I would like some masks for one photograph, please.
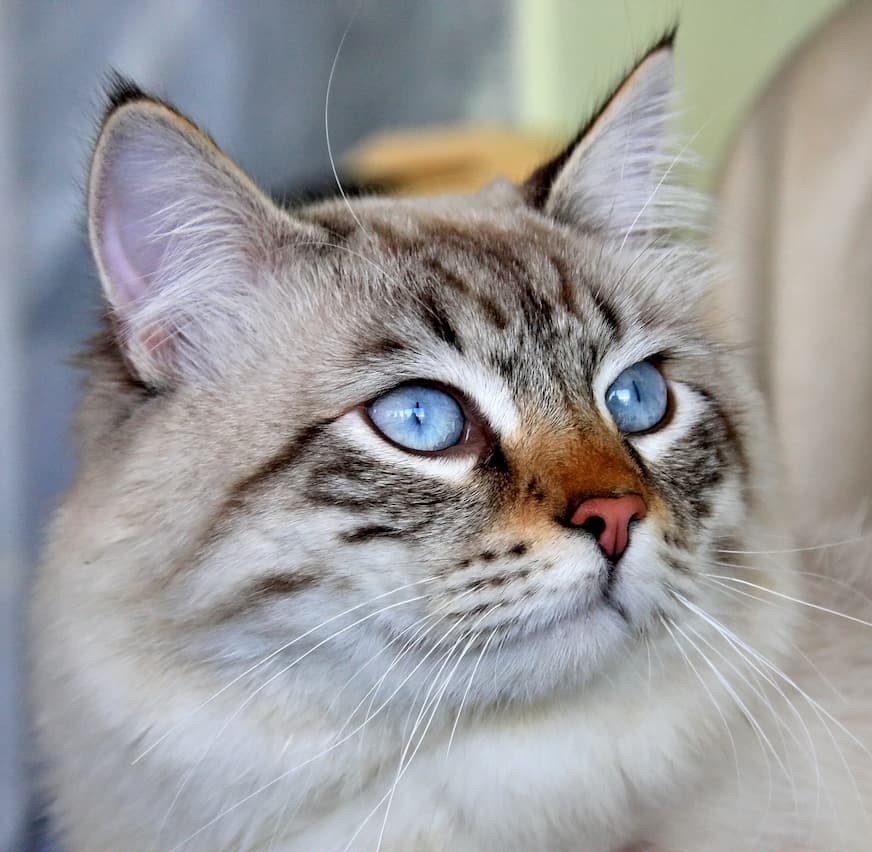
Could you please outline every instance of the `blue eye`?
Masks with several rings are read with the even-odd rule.
[[[606,405],[619,429],[625,433],[634,433],[649,430],[658,424],[665,416],[668,404],[668,396],[665,380],[657,368],[647,360],[633,365],[621,373],[609,388],[606,394]]]
[[[417,385],[405,385],[388,392],[371,403],[367,410],[372,423],[389,439],[404,448],[424,452],[434,452],[447,449],[457,444],[463,435],[465,418],[459,404],[448,393],[434,388]]]

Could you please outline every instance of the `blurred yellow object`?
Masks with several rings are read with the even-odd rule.
[[[388,192],[399,195],[424,195],[475,192],[501,176],[521,182],[537,167],[560,151],[566,142],[552,135],[525,133],[513,130],[457,128],[431,128],[378,134],[367,138],[348,153],[343,160],[344,170],[360,185],[386,186]]]

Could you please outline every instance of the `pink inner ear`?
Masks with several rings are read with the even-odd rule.
[[[134,267],[125,246],[122,231],[123,227],[118,221],[115,209],[109,204],[104,212],[102,233],[101,260],[111,284],[110,300],[116,311],[123,315],[128,307],[140,301],[145,295],[150,281],[149,276],[145,275]]]
[[[99,263],[102,281],[128,357],[140,376],[151,381],[175,381],[188,371],[210,371],[222,353],[205,351],[208,344],[219,337],[215,323],[233,324],[234,316],[225,304],[248,278],[248,257],[244,248],[258,231],[260,204],[251,205],[251,189],[236,178],[222,157],[196,130],[158,105],[145,103],[123,107],[107,120],[92,170],[90,191],[92,247]],[[209,328],[199,322],[208,316]],[[222,311],[212,310],[220,302]]]
[[[119,140],[126,144],[117,145],[110,155],[103,178],[100,217],[103,224],[99,234],[101,259],[108,278],[109,298],[116,311],[123,315],[126,309],[147,299],[153,286],[157,283],[157,276],[166,251],[165,243],[169,237],[158,238],[155,234],[156,227],[169,232],[171,223],[156,221],[172,201],[151,190],[148,184],[155,179],[154,171],[148,175],[148,159],[138,155],[137,144],[131,140]]]

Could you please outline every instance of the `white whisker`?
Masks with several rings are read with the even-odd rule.
[[[667,620],[661,616],[660,620],[687,664],[700,683],[717,712],[723,724],[728,736],[735,764],[737,788],[742,790],[742,782],[738,751],[733,734],[722,709],[705,681],[675,636]]]
[[[326,748],[276,776],[219,813],[196,831],[189,835],[173,848],[170,852],[175,852],[218,821],[296,772],[328,754],[357,735],[366,725],[381,713],[427,660],[440,647],[434,644],[403,680],[372,714],[358,726]]]
[[[405,628],[385,646],[381,647],[363,663],[338,691],[325,711],[325,715],[329,717],[341,693],[374,661],[380,656],[395,642],[410,631],[414,631],[414,635],[406,641],[401,652],[397,655],[376,685],[370,688],[349,715],[345,723],[341,726],[336,735],[340,738],[368,696],[373,693],[373,701],[378,687],[403,655],[413,646],[414,642],[432,629],[443,619],[439,619],[436,623],[428,626],[426,622],[431,621],[439,610],[443,609],[453,602],[449,600],[439,607],[434,613],[430,613],[416,620],[412,624]],[[287,801],[279,815],[268,849],[271,849],[284,822],[287,805]],[[282,751],[282,755],[291,742],[293,735],[288,736]],[[295,814],[301,806],[304,797],[300,795]],[[292,814],[289,824],[294,820]],[[373,705],[370,701],[370,711]],[[424,626],[419,628],[423,621]]]
[[[303,660],[332,640],[371,618],[391,609],[426,598],[424,594],[387,605],[354,621],[317,643],[290,663],[278,670],[246,697],[233,713],[225,721],[211,739],[196,762],[184,775],[158,829],[157,835],[158,841],[170,815],[187,785],[200,768],[208,755],[230,725],[249,704],[268,686],[278,678],[284,675]]]
[[[721,553],[739,555],[781,555],[820,551],[858,543],[864,541],[870,537],[872,533],[865,533],[858,536],[829,543],[799,547],[768,550],[741,550],[719,549],[714,552]]]
[[[622,251],[626,243],[639,221],[646,211],[662,187],[676,165],[681,162],[684,156],[691,148],[697,138],[710,123],[711,119],[709,119],[704,122],[683,146],[679,152],[674,156],[668,167],[661,176],[658,182],[627,229],[621,242],[618,251]]]
[[[482,660],[485,655],[490,644],[496,634],[495,632],[491,632],[483,645],[466,685],[450,734],[446,750],[446,761],[450,753],[451,748],[465,704],[467,698],[476,673]]]
[[[827,710],[816,701],[791,678],[763,655],[754,649],[727,627],[719,622],[695,604],[674,591],[672,596],[723,636],[734,648],[738,652],[740,648],[792,688],[806,701],[821,723],[829,737],[850,780],[865,820],[869,824],[869,815],[852,770],[843,752],[825,719],[834,725],[872,761],[872,753],[865,744]]]
[[[820,605],[812,603],[749,581],[727,575],[723,575],[708,573],[701,573],[701,575],[715,580],[730,582],[752,587],[782,599],[859,624],[868,627],[872,628],[872,622]]]
[[[726,640],[730,648],[766,683],[774,689],[796,718],[803,730],[816,776],[818,804],[822,787],[822,780],[819,759],[813,737],[799,711],[777,683],[730,643]],[[728,665],[739,674],[766,707],[774,719],[784,747],[785,756],[789,759],[790,754],[782,732],[787,732],[798,747],[803,748],[803,745],[792,729],[778,716],[771,701],[760,688],[756,688],[742,675],[734,664],[700,632],[688,625],[688,629]],[[791,774],[790,781],[795,802],[797,793]]]
[[[755,566],[725,562],[714,560],[712,564],[726,568],[767,573],[772,572],[781,572],[810,578],[819,582],[833,585],[850,592],[852,596],[860,597],[872,607],[872,597],[863,592],[857,585],[827,574],[800,569],[790,566],[771,565],[764,568]]]
[[[377,843],[377,852],[381,849],[391,807],[398,784],[407,771],[419,749],[434,719],[440,703],[459,665],[469,648],[475,640],[477,634],[470,629],[460,636],[446,653],[444,661],[435,675],[430,688],[424,698],[420,711],[400,757],[397,773],[394,781],[390,788],[385,811]],[[432,702],[432,711],[414,749],[406,762],[405,758],[412,741],[428,708],[428,701],[431,691],[437,683],[441,674],[454,652],[465,636],[470,637]]]
[[[325,620],[284,644],[257,662],[251,665],[204,701],[199,704],[182,719],[173,724],[149,746],[136,756],[130,765],[134,765],[146,756],[182,725],[188,722],[199,712],[236,684],[298,642],[331,623],[362,608],[391,595],[414,586],[435,581],[436,577],[428,577],[395,588],[349,608]]]
[[[329,111],[330,96],[337,66],[340,55],[358,12],[359,6],[349,21],[342,35],[330,68],[325,96],[324,121],[325,137],[329,161],[338,190],[350,214],[361,229],[365,232],[368,232],[356,214],[349,200],[341,183],[336,166],[330,138]]]

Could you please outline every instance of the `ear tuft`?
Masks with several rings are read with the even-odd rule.
[[[158,99],[148,95],[131,79],[114,69],[108,73],[104,86],[105,92],[106,106],[103,119],[104,123],[111,113],[118,108],[124,105],[135,101],[146,100],[158,103]]]
[[[267,242],[281,230],[283,215],[196,126],[164,103],[146,95],[132,82],[116,75],[110,95],[110,104],[90,167],[88,204],[90,241],[124,355],[142,381],[159,387],[220,372],[222,353],[227,353],[234,326],[243,321],[245,306],[256,278],[256,264]]]

